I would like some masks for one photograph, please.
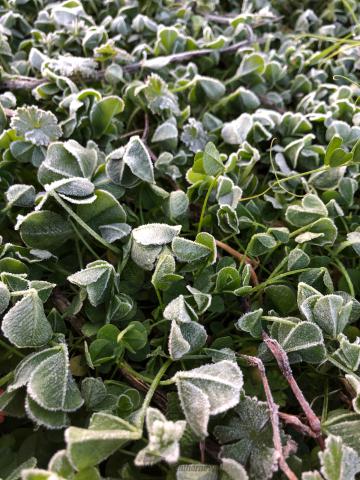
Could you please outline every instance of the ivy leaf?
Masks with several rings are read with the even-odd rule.
[[[11,118],[11,127],[15,129],[17,134],[33,144],[39,146],[47,146],[53,141],[57,140],[62,134],[62,131],[58,124],[56,116],[51,112],[44,111],[35,106],[31,106],[29,107],[18,108],[15,115]]]
[[[228,360],[224,360],[213,364],[208,364],[192,370],[178,372],[174,377],[178,390],[181,405],[188,423],[195,434],[202,438],[208,436],[207,427],[210,415],[215,415],[223,412],[235,406],[239,401],[241,389],[243,385],[243,379],[241,370],[236,364]]]
[[[87,265],[86,268],[68,277],[70,282],[86,289],[90,303],[95,307],[104,301],[105,297],[109,290],[111,284],[111,280],[114,275],[114,267],[106,261],[98,260]]]
[[[272,440],[272,429],[268,410],[266,402],[261,402],[254,398],[245,396],[221,424],[215,427],[214,432],[215,436],[222,446],[221,451],[221,457],[228,458],[235,460],[247,467],[251,478],[269,479],[277,469],[277,457]]]
[[[44,311],[43,304],[39,297],[38,293],[32,289],[20,300],[13,306],[3,318],[2,327],[3,334],[8,338],[10,342],[20,348],[31,348],[40,347],[48,343],[51,338],[53,333],[50,324],[47,319]]]
[[[170,464],[177,462],[180,454],[180,449],[179,442],[185,430],[186,422],[181,420],[175,422],[167,421],[166,417],[157,409],[149,407],[146,412],[146,429],[147,427],[149,441],[146,447],[139,451],[135,459],[135,465],[139,466],[152,465],[157,463],[162,460],[163,460]]]
[[[113,453],[127,441],[141,439],[141,431],[128,422],[118,417],[105,413],[101,412],[95,414],[91,417],[90,424],[88,429],[73,427],[68,428],[65,433],[65,438],[67,446],[67,454],[73,466],[79,470],[94,466],[98,464]]]

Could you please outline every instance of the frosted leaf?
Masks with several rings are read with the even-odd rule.
[[[165,206],[166,214],[173,220],[183,217],[187,213],[189,205],[189,201],[188,197],[185,192],[181,190],[177,190],[171,192],[167,201],[166,208]]]
[[[193,352],[200,349],[206,343],[207,335],[205,328],[198,323],[192,321],[179,323],[173,320],[171,326],[168,343],[169,347],[169,352],[172,359],[177,360],[183,357],[185,354]]]
[[[302,475],[302,480],[315,480],[319,479],[330,480],[355,480],[359,471],[360,473],[360,458],[355,450],[345,445],[340,436],[329,435],[325,442],[325,450],[319,452],[319,456],[321,465],[321,476],[319,472],[307,472]]]
[[[176,266],[174,258],[169,249],[165,248],[159,257],[156,266],[154,273],[153,273],[151,281],[154,286],[160,290],[165,290],[169,288],[175,281],[182,279],[182,276],[176,274],[175,272]]]
[[[56,142],[51,144],[47,151],[45,159],[40,166],[38,172],[38,176],[39,180],[42,185],[49,184],[58,180],[79,177],[90,179],[95,171],[97,160],[97,155],[95,149],[91,148],[86,148],[82,146],[75,140],[69,140],[65,142]]]
[[[30,207],[34,204],[35,200],[35,194],[36,196],[35,188],[31,185],[18,184],[14,184],[8,188],[5,194],[8,205],[13,205],[19,207]]]
[[[208,247],[187,239],[179,237],[176,237],[172,242],[172,248],[175,255],[180,262],[193,262],[201,259],[210,255],[211,251]]]
[[[60,411],[50,411],[43,408],[28,396],[27,395],[25,402],[25,409],[28,416],[34,423],[40,426],[43,426],[50,430],[55,429],[62,429],[70,425],[70,421],[69,417],[66,412]]]
[[[14,372],[14,377],[12,382],[8,386],[8,391],[13,391],[26,385],[29,381],[30,377],[32,373],[39,364],[44,360],[58,352],[58,347],[54,347],[33,353],[24,358],[17,366]]]
[[[143,225],[133,230],[132,234],[134,241],[141,245],[145,246],[154,245],[164,245],[171,242],[181,231],[181,225],[174,226],[168,225],[164,223],[152,223],[150,224]]]
[[[302,360],[312,363],[320,363],[324,358],[326,353],[323,336],[320,328],[316,324],[309,322],[300,322],[291,327],[283,324],[278,326],[277,336],[280,343],[283,348],[287,353],[300,355]]]
[[[68,458],[65,450],[58,450],[51,458],[48,465],[49,470],[62,476],[65,478],[67,478],[74,474],[74,470]]]
[[[35,106],[26,107],[18,108],[15,114],[11,119],[11,128],[14,128],[19,136],[23,137],[35,145],[40,146],[47,146],[53,141],[57,140],[62,134],[62,130],[58,125],[57,118],[53,113],[42,110]]]
[[[350,242],[352,247],[356,253],[360,256],[360,231],[353,231],[355,232],[348,233],[347,236],[347,241]]]
[[[59,55],[58,59],[52,59],[47,63],[47,67],[65,77],[70,77],[78,74],[83,77],[93,77],[96,75],[97,63],[91,58],[79,57],[68,55]]]
[[[148,445],[143,449],[139,451],[135,459],[135,465],[139,466],[152,465],[162,460],[163,460],[170,464],[177,462],[180,454],[180,449],[179,442],[185,430],[186,422],[181,420],[175,422],[171,421],[167,421],[166,417],[157,409],[148,406],[146,413],[146,426],[148,434]]]
[[[29,290],[29,293],[16,303],[7,313],[3,318],[2,327],[3,333],[8,340],[19,348],[24,348],[39,347],[45,345],[51,338],[53,333],[50,324],[47,319],[44,310],[43,305],[36,290]]]
[[[69,281],[81,287],[85,287],[89,298],[90,303],[94,306],[96,306],[103,302],[106,294],[110,286],[111,279],[114,274],[114,267],[106,261],[98,260],[87,265],[86,268],[68,277]]]
[[[79,204],[80,203],[92,203],[96,200],[96,196],[92,195],[94,191],[94,186],[92,182],[85,178],[78,177],[74,177],[74,178],[58,180],[44,186],[46,192],[50,192],[55,191],[63,198],[71,203]]]
[[[139,136],[132,136],[125,148],[123,156],[123,162],[129,167],[131,171],[134,175],[142,180],[151,184],[155,183],[154,176],[154,171],[152,162],[150,156],[146,147],[142,141]]]
[[[317,195],[313,194],[308,194],[304,196],[299,205],[292,205],[287,208],[286,215],[286,220],[290,223],[295,226],[300,227],[307,225],[323,217],[327,217],[328,213],[327,209],[325,205]]]
[[[195,312],[192,308],[186,301],[183,295],[179,295],[179,296],[172,300],[165,308],[163,314],[164,318],[168,320],[174,320],[179,323],[186,322],[190,322],[197,319],[197,316]]]
[[[204,438],[207,434],[207,425],[210,415],[215,415],[223,412],[233,407],[239,402],[241,389],[243,385],[243,378],[241,370],[236,363],[226,360],[212,364],[208,364],[192,370],[178,372],[174,377],[177,386],[182,408],[189,425],[197,435]]]
[[[351,374],[346,374],[345,377],[355,395],[352,401],[352,405],[354,410],[357,414],[360,414],[360,382],[359,377],[356,376]]]
[[[359,369],[360,365],[360,337],[357,337],[352,344],[344,334],[340,334],[337,339],[339,342],[339,348],[334,352],[332,356],[339,362],[349,369],[355,372]]]
[[[95,413],[91,418],[89,428],[85,429],[76,427],[71,427],[66,430],[65,434],[65,438],[67,446],[67,454],[73,466],[78,470],[97,465],[113,453],[127,441],[141,439],[142,432],[128,422],[116,416],[104,413]]]
[[[243,331],[248,332],[255,338],[260,338],[262,330],[261,317],[263,313],[263,309],[260,308],[250,312],[243,314],[237,321],[235,325],[238,329]]]
[[[104,225],[100,226],[99,228],[101,235],[104,239],[110,243],[120,240],[127,236],[131,233],[131,228],[129,224],[123,223],[112,223],[114,224]]]
[[[81,386],[81,393],[84,399],[84,402],[87,408],[91,409],[100,403],[105,399],[107,395],[107,391],[105,386],[103,382],[100,378],[89,377],[82,380]]]
[[[297,303],[299,308],[307,298],[308,298],[315,295],[319,297],[320,297],[322,296],[321,292],[320,292],[311,286],[303,282],[298,283],[297,299]]]
[[[267,479],[272,478],[273,474],[277,469],[277,455],[273,445],[273,435],[267,403],[258,401],[257,399],[245,396],[240,402],[221,424],[215,427],[214,432],[216,438],[222,446],[221,451],[221,458],[230,458],[246,466],[251,478],[258,479]]]
[[[10,292],[6,284],[0,281],[0,314],[1,314],[6,310],[9,305],[11,297]]]
[[[152,270],[157,259],[159,255],[163,248],[163,246],[144,246],[136,242],[132,242],[131,249],[131,257],[134,262],[140,267],[145,270]]]
[[[187,285],[187,289],[191,294],[194,301],[196,305],[197,313],[201,315],[202,314],[209,308],[211,304],[212,298],[211,294],[201,292],[201,291],[189,285]]]
[[[312,308],[313,315],[313,319],[320,327],[323,331],[334,338],[340,333],[341,333],[347,324],[348,324],[352,308],[352,301],[345,303],[344,299],[338,295],[333,294],[327,295],[317,299]]]
[[[152,113],[160,115],[164,113],[171,113],[178,116],[180,113],[177,96],[170,92],[167,85],[158,74],[151,74],[147,79],[144,87],[141,87],[146,99],[148,106],[152,112]],[[155,61],[158,69],[160,61],[162,66],[164,66],[164,58],[166,62],[167,57],[157,57],[157,58],[145,61],[143,64],[149,68],[154,68],[154,63]]]
[[[304,268],[308,266],[310,262],[310,258],[303,250],[299,248],[295,248],[289,253],[288,260],[288,271]]]
[[[183,132],[181,135],[181,140],[191,151],[195,153],[199,151],[203,151],[208,141],[208,137],[201,122],[198,121],[193,118],[189,118],[188,122],[183,128]]]
[[[246,140],[247,136],[251,129],[253,125],[253,120],[251,115],[247,113],[243,113],[236,119],[230,122],[224,124],[221,133],[223,139],[226,143],[234,145],[240,145]]]
[[[239,463],[232,459],[228,458],[222,458],[220,480],[248,480],[248,476],[243,466]]]
[[[56,473],[50,472],[47,470],[40,469],[34,468],[28,468],[30,469],[26,469],[22,470],[21,475],[21,480],[64,480],[64,477],[57,475]]]
[[[83,400],[69,369],[69,363],[67,350],[65,346],[61,345],[58,352],[43,360],[33,371],[28,382],[27,391],[30,396],[38,405],[44,409],[52,411],[62,411],[69,412],[77,410],[83,404]]]

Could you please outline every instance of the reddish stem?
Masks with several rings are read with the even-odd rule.
[[[278,463],[280,468],[289,480],[297,480],[297,478],[286,462],[281,441],[279,421],[279,413],[277,404],[274,401],[263,363],[259,358],[246,355],[239,355],[251,365],[256,367],[260,374],[268,405],[273,434],[273,444],[278,456]]]
[[[321,422],[312,409],[310,405],[304,396],[293,375],[287,355],[281,346],[276,340],[271,338],[264,332],[263,332],[262,336],[265,343],[275,358],[282,373],[289,384],[305,415],[310,426],[313,431],[318,442],[322,449],[324,446],[324,442],[321,433]]]

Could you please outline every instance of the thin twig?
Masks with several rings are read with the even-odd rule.
[[[144,118],[144,127],[142,137],[142,139],[145,143],[147,140],[147,139],[149,132],[149,117],[147,113],[145,113]]]
[[[296,430],[304,435],[311,436],[309,437],[316,438],[316,436],[312,429],[303,423],[301,421],[297,416],[281,412],[279,412],[279,416],[282,421],[287,424],[290,425]]]
[[[287,355],[281,346],[276,340],[271,338],[264,332],[263,332],[262,336],[265,343],[275,358],[282,373],[289,384],[304,413],[311,428],[312,429],[319,444],[323,449],[324,445],[324,441],[321,432],[321,422],[312,409],[310,405],[304,396],[293,375]]]
[[[257,262],[244,255],[240,253],[236,250],[223,242],[219,241],[220,240],[215,240],[217,246],[222,249],[241,262],[244,262],[250,266],[250,275],[254,286],[259,285],[259,281],[256,273],[254,269],[258,264]]]
[[[252,366],[256,367],[260,374],[268,405],[271,424],[273,432],[273,442],[278,458],[278,464],[280,468],[289,480],[297,480],[297,477],[288,465],[285,458],[281,441],[278,406],[274,401],[265,370],[264,364],[259,358],[246,355],[240,355],[240,357],[247,361]]]
[[[238,49],[252,45],[255,41],[251,40],[243,40],[232,45],[221,48],[217,50],[211,49],[202,49],[183,52],[165,56],[157,57],[148,60],[144,60],[130,64],[122,66],[123,70],[129,73],[144,69],[150,70],[156,70],[158,67],[158,62],[160,61],[165,65],[173,63],[181,63],[186,62],[192,59],[209,55],[216,53],[221,54],[236,52]],[[45,83],[51,82],[51,80],[44,78],[36,78],[16,75],[18,76],[10,76],[0,81],[0,90],[31,90],[36,87]],[[101,70],[94,73],[94,75],[86,77],[80,77],[78,75],[70,78],[74,81],[91,82],[102,80],[104,77],[105,71]],[[259,38],[258,43],[262,43],[265,41]],[[155,63],[152,63],[152,59]]]

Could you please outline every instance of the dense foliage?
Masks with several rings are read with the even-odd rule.
[[[353,480],[360,472],[360,305],[360,205],[360,84],[360,3],[356,0],[242,0],[152,0],[64,0],[2,0],[0,8],[0,302],[1,324],[0,353],[0,477],[4,480],[98,480],[102,479],[233,480],[281,478],[311,480]]]

